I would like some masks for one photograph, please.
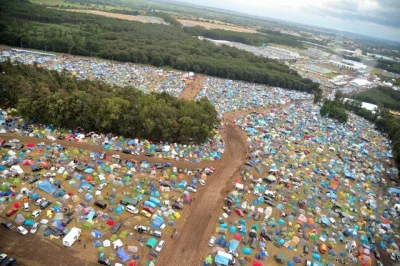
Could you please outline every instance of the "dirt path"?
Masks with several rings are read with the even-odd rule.
[[[239,171],[239,167],[243,164],[248,152],[247,144],[241,131],[231,123],[226,126],[225,138],[227,141],[226,152],[224,156],[225,164],[223,168],[217,169],[216,173],[210,177],[207,183],[207,189],[197,196],[193,204],[188,206],[190,210],[183,227],[179,233],[179,238],[167,243],[166,247],[157,263],[164,266],[171,265],[171,266],[182,265],[200,265],[205,256],[209,236],[211,235],[215,228],[214,222],[217,215],[219,215],[222,209],[218,208],[221,203],[221,199],[225,194],[225,187],[231,182],[231,178]]]
[[[179,97],[179,98],[187,100],[191,100],[195,98],[202,88],[205,77],[201,75],[198,75],[195,80],[186,85],[184,90]]]

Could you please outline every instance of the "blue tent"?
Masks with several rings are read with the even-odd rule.
[[[55,190],[56,192],[56,187],[52,184],[51,184],[49,180],[46,180],[42,181],[42,182],[38,184],[38,187],[42,190],[50,194],[52,194]]]
[[[117,253],[118,256],[121,260],[123,262],[127,261],[130,257],[125,251],[123,248],[118,248]]]
[[[92,174],[94,171],[95,170],[91,168],[87,168],[87,170],[86,168],[84,172],[90,174]]]
[[[151,222],[151,227],[156,228],[156,229],[160,228],[163,223],[164,225],[164,219],[160,217],[156,217],[158,218],[154,219],[152,223]]]
[[[228,257],[224,256],[220,253],[216,253],[218,254],[216,255],[214,260],[215,264],[226,266],[228,266],[230,262]]]
[[[237,248],[239,244],[239,241],[235,240],[231,240],[229,246],[229,250],[232,251],[236,252]]]
[[[400,195],[400,189],[398,188],[390,188],[388,189],[389,193],[393,194]]]
[[[102,233],[101,232],[97,230],[93,230],[91,234],[93,237],[97,238],[101,238],[102,237]]]

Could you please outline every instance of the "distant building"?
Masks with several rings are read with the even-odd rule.
[[[329,64],[342,68],[348,69],[353,71],[364,72],[366,71],[367,67],[367,66],[362,63],[350,60],[344,60],[346,59],[340,61],[330,60],[329,59]]]
[[[329,57],[330,55],[330,54],[321,50],[314,48],[308,48],[307,53],[307,55],[311,58],[317,59],[320,58]]]

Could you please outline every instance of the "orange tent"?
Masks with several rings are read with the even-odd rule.
[[[314,219],[310,217],[309,219],[308,217],[308,222],[310,225],[314,225],[315,223]]]
[[[338,187],[338,183],[331,183],[331,187],[336,190]]]
[[[183,179],[184,178],[184,174],[182,173],[181,172],[178,176],[179,179]]]

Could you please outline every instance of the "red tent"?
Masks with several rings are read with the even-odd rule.
[[[255,261],[251,264],[254,266],[263,266],[263,264],[262,263],[258,261]]]
[[[18,202],[14,202],[13,206],[14,208],[18,208],[22,205]]]
[[[112,226],[116,223],[112,220],[108,220],[107,223],[107,225]]]
[[[136,261],[134,260],[130,262],[129,266],[135,266],[136,265]]]
[[[28,147],[30,148],[35,147],[35,144],[31,143],[28,143],[27,146]]]
[[[237,233],[234,235],[234,239],[240,241],[241,239],[241,237],[239,233]]]

